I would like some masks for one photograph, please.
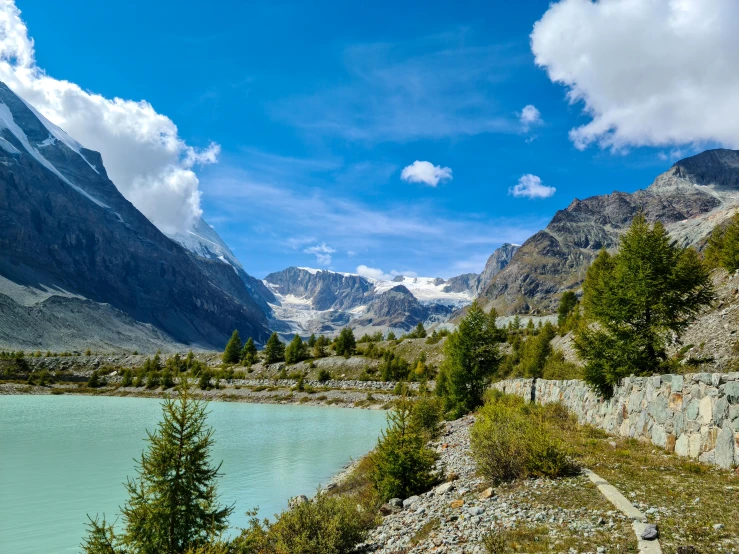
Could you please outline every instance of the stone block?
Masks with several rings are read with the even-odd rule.
[[[735,405],[739,405],[739,381],[733,381],[725,384],[723,388],[725,396],[729,404]]]
[[[713,411],[713,417],[712,422],[718,426],[722,426],[723,422],[728,418],[728,411],[729,405],[726,397],[720,397],[715,400]]]
[[[685,417],[683,413],[680,412],[675,414],[672,421],[673,427],[673,433],[677,436],[681,435],[685,429]]]
[[[674,452],[675,450],[676,442],[676,438],[674,434],[670,433],[668,433],[666,439],[665,449],[669,452]]]
[[[701,453],[701,445],[702,445],[700,433],[693,433],[689,435],[689,443],[688,450],[689,456],[693,458],[697,458]]]
[[[688,434],[683,434],[675,441],[675,453],[681,456],[689,456],[689,438]]]
[[[671,375],[671,389],[673,393],[682,392],[683,387],[684,379],[682,375]]]
[[[678,392],[673,392],[669,397],[668,405],[670,409],[676,412],[682,411],[683,405],[683,395]]]
[[[700,383],[711,384],[712,380],[712,375],[708,373],[695,373],[697,374],[692,374],[692,378],[693,382]]]
[[[723,468],[728,469],[734,464],[735,444],[734,432],[729,427],[727,423],[719,432],[716,439],[715,456],[715,464]]]
[[[707,424],[712,423],[713,419],[713,400],[710,396],[706,396],[700,401],[699,410],[699,419],[703,424]]]
[[[700,400],[696,399],[692,399],[688,405],[686,411],[686,415],[689,420],[693,421],[697,419],[699,413],[700,405]]]
[[[662,424],[667,420],[668,416],[668,403],[667,399],[663,396],[657,396],[654,400],[649,406],[649,413],[654,419],[657,423]]]
[[[666,447],[667,440],[667,436],[664,428],[660,425],[655,424],[652,429],[651,436],[651,440],[653,444],[662,448]]]

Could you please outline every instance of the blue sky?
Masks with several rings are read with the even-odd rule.
[[[35,62],[48,74],[109,98],[145,100],[176,124],[180,138],[193,147],[206,148],[212,141],[221,146],[217,163],[196,166],[203,213],[251,273],[259,277],[291,265],[322,267],[354,272],[359,265],[391,272],[445,277],[482,269],[486,258],[503,242],[522,242],[574,199],[618,190],[632,191],[646,186],[679,157],[713,144],[732,142],[713,129],[696,136],[678,130],[664,136],[654,132],[659,120],[636,132],[628,120],[606,121],[616,133],[597,132],[584,145],[568,134],[572,129],[588,125],[599,114],[606,118],[619,111],[579,74],[566,86],[552,82],[554,73],[573,74],[563,60],[575,57],[551,48],[546,37],[555,32],[556,12],[537,45],[548,68],[536,66],[530,35],[549,7],[549,1],[507,2],[270,2],[135,0],[125,2],[16,0],[35,45]],[[430,162],[443,176],[435,186],[401,177],[402,170],[417,160]],[[524,183],[556,188],[533,198],[510,193],[525,175]],[[530,120],[521,121],[525,106],[537,108]],[[582,48],[600,48],[597,36]],[[573,11],[584,2],[571,0]]]

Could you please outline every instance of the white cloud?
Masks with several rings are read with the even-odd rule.
[[[167,117],[156,112],[149,102],[125,100],[120,98],[110,99],[84,90],[74,83],[49,76],[36,63],[33,42],[13,0],[0,0],[0,79],[40,112],[87,148],[101,152],[109,176],[121,193],[164,232],[184,231],[201,215],[199,181],[193,169],[197,164],[215,163],[221,148],[214,143],[202,150],[189,146],[179,137],[176,125]]]
[[[583,149],[594,142],[605,148],[620,149],[630,146],[674,146],[699,143],[718,143],[731,147],[739,147],[739,111],[736,106],[739,90],[739,35],[736,31],[739,18],[739,2],[732,0],[562,0],[552,4],[532,30],[531,43],[536,63],[545,68],[551,81],[566,85],[570,103],[582,102],[591,122],[571,130],[570,137],[577,148]]]
[[[304,249],[303,252],[309,254],[315,254],[317,263],[321,265],[327,266],[331,264],[332,258],[331,254],[335,253],[336,249],[329,247],[325,242],[317,245]]]
[[[529,129],[533,126],[542,124],[543,122],[540,111],[533,105],[530,104],[525,106],[519,114],[519,120],[524,131],[528,132]]]
[[[509,193],[515,197],[525,197],[533,199],[547,198],[552,196],[556,193],[556,188],[542,184],[541,178],[532,174],[526,174],[518,179],[518,184],[510,188],[509,189]]]
[[[405,167],[401,172],[401,179],[407,182],[422,183],[435,188],[441,181],[452,179],[452,170],[448,167],[434,166],[431,162],[425,161],[420,161],[416,160],[410,165]]]
[[[356,273],[361,276],[378,280],[392,281],[396,276],[415,277],[419,276],[416,272],[408,270],[403,271],[392,270],[386,274],[382,269],[369,267],[365,265],[359,265],[356,269]]]

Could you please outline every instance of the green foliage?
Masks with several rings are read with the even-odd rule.
[[[239,362],[241,358],[242,342],[238,330],[234,330],[223,352],[222,357],[223,362],[227,364],[234,364]]]
[[[257,348],[253,339],[250,336],[244,345],[244,346],[241,352],[241,360],[244,365],[248,367],[252,365],[257,361],[258,353]]]
[[[519,397],[497,394],[493,394],[491,398],[480,411],[471,432],[471,449],[479,470],[483,475],[494,483],[498,483],[528,477],[559,477],[572,473],[574,468],[565,445],[545,422],[544,409],[538,405],[527,404]]]
[[[126,369],[123,374],[121,382],[121,386],[124,387],[130,387],[133,383],[133,375],[131,370],[130,369]]]
[[[399,355],[392,351],[389,350],[384,352],[383,359],[380,365],[379,370],[383,381],[403,381],[408,379],[410,372],[410,368],[408,362]]]
[[[531,336],[524,340],[519,338],[515,343],[519,350],[519,359],[517,364],[512,371],[515,376],[521,376],[527,378],[539,378],[543,377],[544,369],[546,362],[552,353],[551,340],[555,337],[556,333],[551,323],[548,322],[538,333]]]
[[[709,264],[714,267],[721,267],[732,273],[739,270],[739,213],[736,213],[731,219],[727,225],[715,229],[710,236],[708,246],[706,249],[706,259]]]
[[[148,389],[153,389],[159,387],[160,383],[160,372],[156,371],[151,371],[147,374],[146,387]]]
[[[576,309],[578,302],[576,294],[571,291],[567,291],[561,296],[558,312],[558,327],[561,329],[565,324],[571,313]]]
[[[395,407],[388,415],[388,429],[384,431],[372,456],[374,466],[370,478],[375,489],[384,502],[392,498],[406,498],[430,488],[436,480],[432,472],[437,455],[426,446],[427,434],[413,423],[413,402],[404,398],[397,402]]]
[[[443,414],[443,406],[439,398],[422,394],[413,404],[411,415],[411,426],[427,434],[428,438],[431,439],[437,436],[439,432],[440,424]]]
[[[442,338],[449,335],[449,329],[441,329],[439,330],[434,330],[431,335],[426,338],[426,344],[436,344],[441,341]]]
[[[317,339],[315,333],[312,333],[307,342],[308,348],[312,348],[311,349],[315,346]]]
[[[445,358],[437,379],[436,392],[443,400],[446,411],[453,417],[458,417],[473,410],[482,404],[485,387],[498,370],[500,360],[498,344],[503,338],[495,323],[498,314],[493,310],[487,315],[476,300],[470,307],[466,315],[461,321],[456,331],[450,334],[444,346]]]
[[[413,338],[427,338],[427,332],[424,327],[422,322],[419,322],[412,332],[405,334],[404,338],[414,339]]]
[[[394,332],[393,331],[389,331],[387,334],[386,340],[388,341],[392,341],[396,340],[396,336]]]
[[[290,364],[293,364],[299,362],[308,357],[308,350],[306,345],[298,334],[296,334],[285,350],[285,361]]]
[[[352,551],[357,544],[363,542],[375,522],[374,511],[366,507],[358,507],[356,499],[351,496],[339,496],[322,493],[317,495],[313,500],[299,504],[277,516],[276,521],[271,524],[267,521],[260,522],[257,518],[253,518],[249,527],[234,542],[236,552],[243,554],[343,554]]]
[[[346,327],[341,330],[341,332],[334,342],[336,355],[342,355],[346,358],[348,358],[356,351],[356,341],[353,332],[350,328]]]
[[[211,388],[211,383],[212,375],[210,370],[205,369],[200,375],[198,386],[201,390],[206,390]]]
[[[175,384],[171,373],[169,369],[165,368],[162,372],[161,377],[161,385],[163,389],[167,389],[172,388]]]
[[[318,381],[323,383],[329,381],[332,377],[330,372],[326,369],[321,369],[318,374]]]
[[[116,537],[114,529],[104,521],[90,520],[88,535],[83,544],[83,551],[89,554],[110,553],[179,554],[205,545],[224,531],[234,507],[224,507],[218,503],[216,483],[221,465],[213,466],[209,456],[213,445],[213,431],[206,426],[206,403],[193,399],[186,384],[182,387],[176,400],[167,399],[162,405],[164,417],[154,432],[148,434],[149,445],[136,468],[137,476],[125,483],[129,498],[121,509],[123,533]]]
[[[87,386],[91,388],[96,388],[102,386],[102,381],[100,378],[98,370],[94,370],[88,379]]]
[[[313,348],[313,357],[318,358],[324,357],[327,355],[326,350],[330,343],[329,339],[323,335],[320,335],[315,341]]]
[[[634,220],[629,230],[622,236],[618,253],[611,257],[604,249],[587,271],[583,289],[583,303],[586,317],[596,325],[581,327],[576,336],[575,347],[586,365],[583,378],[602,394],[610,396],[614,387],[622,378],[632,374],[647,375],[659,372],[665,367],[667,343],[677,339],[698,314],[714,297],[708,270],[693,249],[680,247],[671,242],[663,225],[657,221],[651,228],[641,213]]]
[[[266,343],[264,353],[265,363],[270,364],[284,361],[285,357],[285,345],[280,340],[276,332],[274,331]]]

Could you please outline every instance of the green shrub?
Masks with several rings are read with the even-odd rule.
[[[129,387],[132,385],[133,381],[132,371],[130,369],[126,369],[123,374],[121,382],[121,386],[124,387]]]
[[[331,373],[326,369],[321,369],[318,374],[318,381],[324,383],[332,379]]]
[[[146,389],[152,389],[157,388],[160,384],[160,375],[158,371],[150,371],[147,376],[146,385]]]
[[[319,494],[311,501],[299,504],[279,515],[274,523],[252,519],[251,524],[234,542],[238,552],[260,554],[342,554],[352,551],[355,546],[364,540],[368,532],[375,524],[374,510],[357,506],[357,498],[324,494]]]
[[[428,434],[430,439],[438,435],[439,427],[443,413],[443,407],[439,398],[428,396],[421,396],[413,404],[411,416],[411,423],[415,428],[419,429]]]
[[[535,405],[525,403],[519,397],[494,395],[481,410],[471,433],[471,446],[473,455],[477,462],[478,468],[485,477],[496,483],[528,477],[557,477],[569,474],[575,469],[563,442],[558,439],[555,432],[545,424],[545,409]]]
[[[92,388],[96,388],[101,386],[101,381],[99,376],[99,372],[96,370],[92,372],[92,373],[88,379],[87,384],[88,387]]]
[[[211,381],[212,375],[210,371],[206,369],[201,373],[198,385],[201,390],[208,390],[211,386]]]

